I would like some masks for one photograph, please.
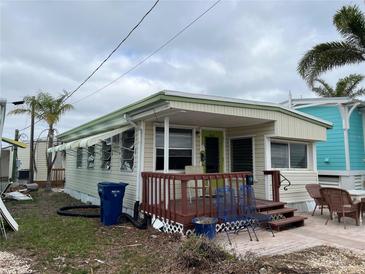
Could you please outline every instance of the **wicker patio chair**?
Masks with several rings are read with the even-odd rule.
[[[327,187],[320,188],[320,191],[322,196],[326,202],[329,206],[331,213],[336,213],[340,223],[342,217],[349,217],[355,219],[357,225],[359,225],[360,218],[361,202],[353,202],[350,195],[347,191],[343,189]],[[344,227],[346,230],[346,223],[344,218]],[[326,222],[326,224],[328,223],[329,217]]]
[[[312,199],[313,198],[315,202],[315,206],[313,212],[312,211],[312,216],[314,216],[314,214],[318,206],[321,210],[321,215],[323,215],[323,209],[324,207],[328,208],[328,205],[323,198],[320,191],[321,187],[319,184],[308,184],[304,186]],[[332,219],[332,216],[331,217]]]

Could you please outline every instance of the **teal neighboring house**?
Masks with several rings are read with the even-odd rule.
[[[365,146],[364,142],[365,102],[345,97],[338,97],[334,98],[321,98],[299,99],[293,99],[287,102],[290,107],[302,112],[324,119],[333,123],[333,128],[327,130],[327,141],[316,143],[316,149],[317,166],[319,177],[319,182],[324,185],[335,185],[347,189],[364,189],[365,171]]]

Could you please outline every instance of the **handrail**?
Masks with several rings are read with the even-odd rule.
[[[284,191],[287,191],[291,184],[290,180],[285,177],[285,176],[281,174],[279,170],[265,170],[264,173],[264,175],[271,175],[272,185],[272,193],[273,201],[278,202],[280,202],[280,188],[282,184],[282,182],[288,182],[288,184],[283,187]]]
[[[284,191],[286,191],[289,189],[287,188],[291,186],[291,181],[286,177],[282,174],[280,172],[280,175],[282,179],[280,182],[280,183],[287,182],[287,183],[288,184],[283,187]]]

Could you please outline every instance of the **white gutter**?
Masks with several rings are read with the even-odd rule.
[[[136,196],[136,201],[140,201],[140,191],[142,182],[141,180],[141,176],[143,156],[142,152],[143,148],[143,137],[144,133],[143,126],[142,127],[137,125],[126,113],[123,118],[127,121],[127,122],[138,130],[138,142],[139,140],[138,149],[138,160],[137,169],[136,174],[137,172],[136,181],[136,191],[135,198]]]

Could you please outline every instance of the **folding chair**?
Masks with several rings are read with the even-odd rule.
[[[217,187],[216,194],[216,201],[217,217],[220,222],[225,223],[230,223],[234,225],[234,230],[230,231],[226,228],[224,229],[226,233],[228,240],[231,246],[232,243],[229,236],[229,231],[238,234],[239,230],[247,229],[251,242],[252,240],[251,234],[248,227],[249,220],[244,216],[239,216],[239,210],[238,197],[234,193],[233,189],[227,186],[218,188]]]
[[[272,220],[272,215],[268,214],[263,214],[257,211],[256,200],[254,190],[252,185],[241,185],[240,188],[240,206],[241,204],[240,210],[242,211],[242,215],[249,219],[254,234],[257,241],[259,241],[255,229],[256,227],[265,225],[269,230],[272,234],[273,238],[275,235],[269,222]]]

